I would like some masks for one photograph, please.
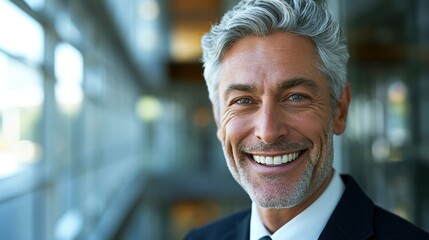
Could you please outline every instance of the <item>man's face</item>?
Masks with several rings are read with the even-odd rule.
[[[223,146],[228,166],[233,176],[247,192],[253,201],[262,207],[281,208],[289,208],[303,202],[315,193],[329,177],[332,171],[332,141],[333,133],[341,134],[344,129],[345,115],[342,108],[334,115],[332,107],[328,79],[317,69],[318,57],[312,42],[304,37],[285,33],[276,33],[267,37],[248,37],[237,42],[226,52],[221,67],[219,90],[220,115],[215,117],[218,127],[218,137]]]

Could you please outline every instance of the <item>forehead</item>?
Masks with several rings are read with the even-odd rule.
[[[317,67],[319,59],[312,41],[302,36],[279,32],[265,37],[261,37],[253,36],[242,39],[235,43],[226,53],[221,63],[220,82],[221,87],[227,83],[237,83],[253,81],[254,83],[269,84],[275,82],[298,78],[309,79],[317,81],[325,81],[323,75]]]
[[[249,36],[239,40],[233,44],[231,48],[227,50],[225,55],[226,59],[231,54],[235,55],[239,52],[243,52],[243,50],[247,50],[268,52],[275,53],[279,51],[285,51],[306,54],[311,55],[316,54],[315,50],[315,46],[312,41],[308,38],[300,35],[284,32],[278,32],[265,36]]]

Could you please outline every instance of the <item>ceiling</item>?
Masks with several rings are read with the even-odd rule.
[[[232,7],[239,0],[130,0],[126,1],[110,0],[98,0],[104,3],[118,30],[119,34],[126,46],[144,81],[156,86],[166,86],[173,81],[189,81],[193,83],[202,83],[201,48],[200,42],[202,35],[210,29],[211,24],[218,22],[224,11]],[[387,0],[369,0],[355,1],[325,0],[329,7],[337,7],[337,15],[341,16],[343,24],[347,24],[350,45],[354,47],[353,55],[366,61],[373,58],[375,53],[376,57],[385,56],[386,52],[393,54],[390,48],[382,49],[377,41],[373,40],[374,37],[382,36],[382,40],[393,34],[389,29],[397,29],[394,24],[390,24],[392,19],[397,19],[404,11],[404,2],[395,0],[386,5]],[[382,26],[381,22],[387,22],[389,27]],[[374,21],[380,22],[379,26],[374,26]],[[375,36],[366,40],[365,36]],[[381,49],[384,51],[372,51]],[[397,58],[398,54],[391,58]],[[387,9],[381,12],[380,9]]]
[[[202,68],[200,63],[201,51],[201,46],[200,42],[202,35],[210,29],[211,24],[216,23],[219,19],[226,5],[222,2],[235,2],[230,0],[131,0],[127,1],[105,0],[105,6],[128,50],[130,55],[136,63],[144,80],[155,86],[164,86],[173,81],[183,81],[202,82]]]

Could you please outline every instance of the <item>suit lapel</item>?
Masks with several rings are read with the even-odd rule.
[[[344,193],[328,222],[321,234],[318,240],[339,239],[350,239],[351,235],[355,239],[369,239],[373,234],[373,224],[374,204],[364,193],[353,179],[347,175],[343,175],[342,178],[346,186]]]

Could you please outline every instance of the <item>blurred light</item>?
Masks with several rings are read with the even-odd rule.
[[[57,78],[57,81],[61,83],[65,83],[82,84],[83,80],[83,59],[82,55],[76,48],[71,45],[67,43],[61,43],[56,46],[55,52],[55,74]]]
[[[190,226],[199,226],[212,221],[220,216],[222,211],[220,206],[217,202],[211,201],[192,201],[188,202],[177,202],[173,204],[170,211],[170,215],[171,223],[174,227],[176,235],[184,235],[188,230]]]
[[[171,42],[171,50],[172,58],[177,61],[190,61],[198,59],[201,57],[201,38],[206,30],[207,29],[191,25],[180,26],[176,26],[173,30]]]
[[[146,122],[152,122],[156,120],[160,115],[162,111],[162,106],[159,100],[156,98],[152,96],[145,96],[141,98],[137,101],[136,108],[136,112],[139,118],[142,120]]]
[[[83,218],[80,212],[76,210],[69,210],[59,219],[56,225],[55,232],[55,239],[58,240],[70,240],[77,239],[77,237],[82,230],[83,222]]]
[[[398,78],[392,78],[392,82],[389,86],[388,91],[388,119],[387,127],[388,129],[387,136],[391,145],[395,147],[399,147],[405,144],[407,140],[408,136],[407,123],[406,125],[407,115],[407,88],[405,84]]]
[[[156,0],[141,0],[139,4],[137,9],[140,20],[136,23],[136,27],[135,40],[140,50],[147,52],[151,52],[159,48],[159,41],[160,43],[159,34],[159,27],[155,21],[159,17],[160,13],[160,9],[159,4]],[[148,56],[147,54],[143,54],[142,58],[143,57]]]
[[[393,210],[394,213],[399,216],[403,218],[408,220],[409,221],[411,220],[410,215],[408,210],[403,207],[399,206],[396,206]]]
[[[208,108],[202,107],[195,109],[193,116],[193,121],[196,126],[201,127],[207,127],[210,123],[212,118],[211,116],[211,112]]]
[[[394,104],[400,104],[404,103],[406,99],[407,89],[405,85],[401,82],[394,82],[389,86],[388,93],[389,101]]]
[[[11,54],[39,64],[43,61],[44,45],[44,34],[42,26],[39,23],[17,7],[10,1],[1,0],[0,3],[0,27],[2,36],[0,38],[0,48]]]
[[[57,79],[57,83],[55,87],[55,96],[60,109],[64,114],[71,115],[77,114],[80,110],[84,96],[82,87],[83,77],[83,58],[81,53],[74,47],[67,43],[61,43],[56,47],[55,54],[55,74]]]
[[[0,172],[0,179],[3,178],[13,175],[21,171],[22,171],[23,167],[21,164],[15,161],[10,161],[4,160],[11,157],[7,154],[9,153],[1,152],[0,153],[0,167],[1,165]]]
[[[380,162],[384,161],[389,158],[390,152],[390,146],[389,142],[385,139],[380,137],[375,140],[372,145],[372,154],[375,161]]]
[[[154,20],[159,17],[160,11],[159,3],[154,0],[144,0],[142,1],[141,1],[139,6],[138,9],[140,18],[143,20],[149,21]]]
[[[390,142],[392,145],[393,146],[398,147],[404,145],[407,139],[407,134],[408,136],[407,130],[401,127],[395,127],[397,128],[390,129],[388,133],[388,137]]]
[[[21,161],[29,163],[31,163],[40,158],[40,155],[41,149],[39,145],[31,141],[25,140],[21,140],[17,146],[17,152],[19,153],[21,160]]]
[[[81,105],[84,97],[82,87],[77,85],[60,83],[55,86],[55,95],[61,111],[66,114],[70,115],[74,115],[78,112],[80,111]]]

